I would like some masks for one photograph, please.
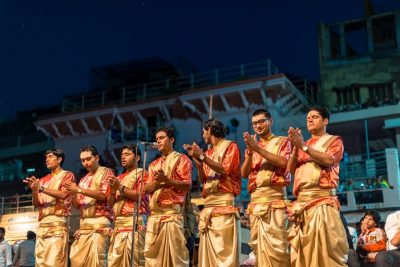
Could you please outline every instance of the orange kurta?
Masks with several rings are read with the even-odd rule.
[[[238,231],[239,227],[238,222],[238,210],[234,205],[234,196],[238,195],[241,189],[240,170],[240,152],[236,143],[223,139],[217,145],[207,151],[206,156],[222,165],[227,175],[224,176],[214,171],[207,165],[203,164],[205,175],[204,179],[203,196],[205,199],[205,207],[200,214],[199,230],[200,234],[199,262],[199,266],[207,267],[216,266],[239,266],[239,256],[240,252],[239,247]]]
[[[257,187],[256,181],[257,179],[257,175],[260,170],[263,166],[262,166],[264,158],[258,153],[254,152],[252,156],[252,164],[250,172],[248,176],[248,189],[249,193],[253,192]],[[271,186],[286,186],[290,184],[291,177],[290,176],[290,172],[285,169],[279,168],[275,166],[271,166],[273,173],[271,177]],[[288,138],[286,138],[282,143],[278,149],[277,155],[279,155],[288,159],[291,151],[290,143]],[[258,145],[265,150],[267,149],[267,143],[262,142],[258,140]]]
[[[188,266],[189,262],[188,251],[186,247],[186,240],[184,234],[184,224],[181,209],[184,204],[187,191],[180,190],[171,186],[163,185],[164,186],[150,194],[150,204],[151,214],[148,219],[145,241],[145,266],[149,267],[158,266]],[[174,151],[166,157],[161,157],[152,162],[149,166],[149,175],[148,184],[155,183],[155,171],[162,169],[169,179],[184,181],[191,183],[192,164],[189,158],[185,155]]]
[[[331,156],[333,160],[333,165],[326,167],[313,161],[311,157],[303,151],[299,151],[298,160],[298,164],[295,175],[294,186],[294,193],[297,197],[297,201],[291,204],[288,208],[289,217],[294,223],[289,235],[289,241],[291,245],[291,265],[295,267],[307,266],[312,267],[331,267],[346,266],[348,250],[348,245],[345,231],[339,215],[340,205],[335,192],[338,184],[339,176],[339,163],[343,156],[343,144],[341,138],[337,136],[324,135],[318,138],[313,138],[305,142],[308,146]]]
[[[358,249],[357,247],[358,252],[363,259],[364,257],[364,262],[375,262],[375,259],[378,252],[387,250],[386,249],[386,237],[385,233],[382,229],[373,227],[370,229],[366,229],[368,230],[364,233],[360,234],[358,242]]]
[[[70,197],[67,197],[65,200],[61,199],[55,199],[44,193],[39,193],[39,220],[43,219],[44,216],[51,215],[62,216],[66,217],[71,215],[71,210],[72,202]],[[66,172],[62,180],[56,188],[50,188],[53,180],[56,177],[52,174],[49,174],[40,179],[40,185],[50,189],[62,191],[66,191],[66,184],[75,180],[74,174],[70,172]],[[52,207],[51,211],[47,208]]]
[[[144,190],[146,183],[147,180],[148,182],[148,172],[144,170],[143,175],[144,183],[142,189],[142,197],[140,210],[140,214],[147,214],[149,213],[148,202],[148,197],[145,193]],[[115,214],[115,216],[121,215],[123,216],[132,215],[135,207],[135,201],[128,198],[123,199],[123,204],[121,208],[120,214]],[[139,179],[137,179],[130,189],[135,190],[133,191],[139,192],[140,190],[140,185],[141,173]],[[125,177],[130,173],[128,172],[124,172],[126,173],[120,174],[117,178],[121,181],[123,181]],[[118,190],[116,193],[116,199],[118,200],[120,197],[120,193]]]
[[[165,185],[157,201],[160,207],[166,207],[173,204],[177,204],[181,206],[184,204],[186,195],[187,192]],[[191,183],[192,179],[191,177],[192,167],[192,163],[189,158],[185,154],[181,154],[179,158],[175,168],[171,175],[171,179],[175,180],[184,181]],[[161,169],[165,162],[165,157],[160,157],[154,161],[150,164],[148,169],[149,173],[147,183],[151,184],[155,182],[155,178],[154,174],[157,170]],[[152,195],[150,193],[150,198]]]
[[[342,139],[339,137],[332,142],[328,148],[325,153],[329,154],[334,160],[334,164],[328,167],[324,167],[320,165],[321,169],[321,173],[318,179],[319,180],[314,182],[317,183],[320,188],[327,189],[335,189],[338,187],[339,177],[339,164],[343,156],[344,149]],[[306,179],[300,179],[301,177],[297,177],[303,165],[312,160],[309,155],[301,150],[299,150],[298,159],[298,163],[295,176],[293,191],[297,197],[299,190],[305,190],[311,186],[314,186],[314,184],[310,184]],[[318,138],[312,138],[306,141],[306,145],[312,147],[318,140]]]
[[[98,190],[105,194],[107,198],[110,193],[110,189],[108,181],[110,177],[114,176],[114,170],[107,168],[105,169],[97,188],[92,188],[92,183],[95,183],[94,178],[96,174],[87,173],[80,181],[79,186],[81,189]],[[97,217],[104,216],[113,221],[114,216],[112,208],[107,205],[107,201],[96,200],[94,204],[94,209],[90,213],[88,217]],[[89,205],[87,200],[91,198],[82,194],[78,194],[77,200],[80,205],[81,213],[82,216],[84,210],[90,209],[93,207]],[[100,171],[100,169],[105,167],[100,167],[96,172]]]
[[[237,144],[232,142],[227,148],[222,160],[221,163],[227,175],[226,177],[222,177],[219,173],[214,173],[208,165],[203,164],[203,168],[206,176],[202,183],[212,180],[218,180],[218,192],[223,193],[231,193],[235,196],[240,194],[241,189],[240,160],[240,152]],[[217,148],[213,147],[205,152],[207,157],[213,158],[216,149]],[[207,192],[203,188],[203,197],[207,197]]]

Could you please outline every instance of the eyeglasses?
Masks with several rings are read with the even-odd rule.
[[[261,119],[257,121],[252,122],[252,124],[254,127],[258,125],[258,124],[262,124],[265,123],[271,119],[268,118],[265,118]]]

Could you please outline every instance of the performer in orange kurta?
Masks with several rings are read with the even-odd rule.
[[[141,201],[141,206],[139,210],[139,215],[137,219],[138,226],[135,232],[134,243],[134,253],[133,266],[145,266],[144,255],[144,246],[148,208],[148,198],[144,191],[144,184],[141,189],[141,180],[148,181],[148,175],[146,171],[138,167],[141,151],[136,145],[124,145],[121,150],[121,164],[127,171],[117,177],[111,177],[110,182],[110,188],[111,192],[108,198],[108,204],[113,208],[115,216],[115,224],[108,253],[108,267],[129,267],[131,262],[132,246],[132,232],[134,223],[133,214],[138,203],[139,193],[142,188]]]
[[[33,204],[35,207],[39,207],[39,226],[37,233],[35,252],[35,258],[36,266],[40,267],[55,266],[67,266],[68,262],[68,237],[67,222],[71,212],[71,199],[66,189],[66,184],[70,182],[74,181],[74,176],[71,172],[63,170],[62,167],[65,157],[64,152],[60,149],[51,149],[46,151],[45,155],[46,161],[46,167],[52,172],[39,180],[35,176],[24,179],[32,190]]]
[[[290,128],[288,132],[289,138],[294,147],[288,163],[288,169],[295,174],[294,187],[294,194],[298,199],[288,209],[289,217],[294,223],[289,235],[289,241],[291,245],[291,265],[297,267],[326,267],[347,266],[348,245],[344,228],[339,216],[340,204],[335,193],[339,179],[339,163],[343,156],[343,143],[340,137],[327,134],[326,127],[329,121],[329,112],[324,108],[319,106],[310,108],[307,117],[307,128],[312,138],[305,142],[299,129]]]
[[[73,205],[81,211],[80,227],[75,234],[75,240],[71,247],[70,258],[72,267],[100,267],[107,266],[107,256],[110,238],[111,226],[114,217],[112,208],[107,205],[107,198],[110,193],[109,180],[115,175],[111,169],[99,165],[99,155],[95,147],[90,145],[82,148],[80,154],[81,161],[83,165],[89,173],[81,179],[78,186],[74,183],[67,184],[67,189],[73,197]]]
[[[200,215],[199,229],[200,235],[199,262],[199,266],[205,267],[210,266],[239,266],[239,256],[240,252],[239,247],[238,233],[239,229],[238,222],[239,215],[238,210],[234,205],[234,197],[239,194],[241,189],[240,170],[240,153],[237,144],[231,141],[225,139],[225,127],[221,121],[213,118],[207,121],[203,124],[203,137],[206,143],[214,146],[204,153],[197,144],[185,145],[184,146],[190,156],[194,159],[198,169],[199,177],[203,184],[203,196],[205,199],[205,206]]]
[[[252,124],[256,135],[252,136],[246,132],[243,134],[245,143],[247,148],[244,162],[241,168],[242,176],[249,178],[248,185],[248,190],[251,195],[251,202],[249,203],[247,211],[250,216],[251,235],[249,243],[256,257],[256,266],[265,267],[281,266],[280,267],[290,266],[290,260],[288,246],[288,225],[286,211],[286,187],[290,182],[290,174],[286,169],[289,156],[291,151],[289,139],[286,137],[276,136],[271,132],[272,120],[271,114],[266,109],[258,109],[252,115]],[[259,136],[260,140],[256,141],[256,136]]]
[[[167,128],[159,128],[156,132],[156,140],[161,156],[150,164],[148,169],[149,173],[149,180],[146,186],[146,193],[150,194],[149,206],[151,214],[148,220],[145,241],[145,266],[161,266],[165,267],[174,266],[189,266],[189,261],[188,251],[186,245],[186,239],[184,235],[184,220],[181,211],[185,201],[186,194],[190,190],[191,182],[192,163],[186,155],[174,151],[173,146],[175,138],[172,130]]]

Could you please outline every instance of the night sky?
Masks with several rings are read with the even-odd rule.
[[[65,0],[0,0],[0,87],[0,118],[5,119],[13,118],[16,111],[29,109],[40,106],[60,104],[63,97],[88,90],[89,72],[92,67],[101,66],[147,57],[158,56],[173,63],[186,60],[202,71],[248,63],[269,59],[283,72],[314,79],[319,78],[317,29],[319,22],[330,23],[360,17],[364,14],[364,0],[286,0],[265,1],[241,0],[200,0],[193,1],[151,0],[136,1],[132,0],[85,0],[81,1]]]

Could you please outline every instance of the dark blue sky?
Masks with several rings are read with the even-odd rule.
[[[276,1],[260,0],[197,0],[193,1],[149,0],[136,1],[132,0],[86,0],[82,1],[64,0],[0,0],[0,7],[0,102],[0,118],[12,118],[16,111],[44,105],[60,104],[63,96],[82,92],[88,89],[89,72],[91,68],[155,55],[175,63],[180,58],[186,58],[189,62],[200,70],[208,70],[264,60],[268,58],[282,71],[315,79],[319,77],[318,62],[318,40],[317,29],[319,21],[329,23],[363,16],[364,10],[363,6],[364,0],[280,0]]]

